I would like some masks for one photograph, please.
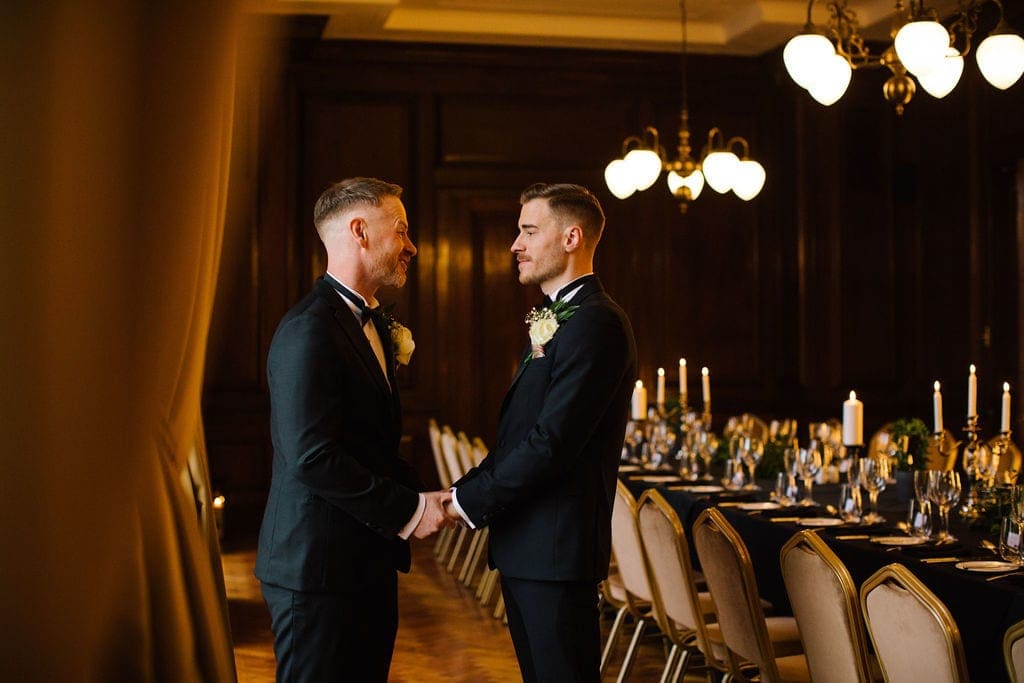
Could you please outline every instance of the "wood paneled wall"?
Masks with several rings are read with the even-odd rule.
[[[691,129],[698,149],[712,125],[745,138],[769,175],[761,196],[748,203],[707,189],[683,215],[661,184],[622,202],[603,186],[603,167],[619,153],[622,139],[652,122],[673,154],[681,94],[676,56],[558,50],[322,42],[295,38],[281,63],[241,85],[230,213],[209,355],[205,408],[213,480],[224,490],[258,500],[268,485],[270,455],[265,374],[266,351],[277,320],[323,270],[323,255],[309,216],[314,199],[329,182],[352,175],[375,175],[401,183],[419,253],[407,288],[382,295],[414,332],[418,350],[401,379],[411,455],[430,473],[424,426],[429,416],[491,441],[500,402],[526,339],[522,317],[540,295],[517,284],[508,247],[514,238],[520,189],[535,181],[572,181],[594,189],[609,216],[596,267],[606,286],[630,315],[637,335],[642,378],[653,383],[657,366],[665,366],[674,388],[677,359],[688,357],[694,387],[702,364],[711,367],[716,419],[745,411],[804,420],[836,416],[851,387],[865,400],[868,430],[905,414],[930,419],[931,382],[938,377],[946,388],[947,425],[959,426],[969,362],[980,366],[982,425],[995,427],[999,383],[1006,378],[1022,388],[1020,353],[1020,160],[1024,155],[1024,85],[1002,93],[984,83],[970,61],[962,84],[943,102],[920,92],[900,119],[881,100],[882,72],[857,72],[846,98],[831,108],[821,107],[789,81],[778,53],[750,59],[690,56],[688,74]]]

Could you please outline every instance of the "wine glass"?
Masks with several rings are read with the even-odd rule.
[[[743,440],[744,436],[741,432],[735,431],[731,437],[729,443],[729,452],[730,458],[733,462],[734,469],[734,473],[742,482],[743,476],[743,463],[742,456]]]
[[[949,510],[959,502],[962,489],[960,475],[955,471],[946,471],[930,470],[928,482],[928,498],[939,508],[941,529],[937,537],[940,543],[952,542],[956,540],[949,532]]]
[[[759,438],[747,436],[742,439],[740,451],[741,457],[749,472],[749,482],[743,488],[746,490],[760,490],[755,481],[755,471],[757,466],[763,457],[764,451],[764,444]]]
[[[714,481],[711,472],[711,464],[713,457],[717,450],[719,445],[718,437],[713,432],[702,432],[702,442],[700,451],[700,455],[704,464],[704,474],[701,480],[708,481]]]
[[[889,473],[889,460],[886,456],[878,458],[860,458],[860,470],[861,484],[868,493],[871,512],[864,515],[863,520],[867,525],[886,521],[878,512],[877,502],[878,494],[885,489]]]
[[[800,503],[801,506],[813,506],[818,504],[813,499],[812,493],[814,477],[820,472],[822,464],[821,455],[816,448],[809,448],[805,449],[798,449],[796,455],[796,467],[797,473],[803,481],[805,489],[805,496]]]

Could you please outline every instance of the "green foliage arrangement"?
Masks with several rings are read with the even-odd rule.
[[[890,443],[894,445],[895,464],[898,471],[925,470],[927,465],[927,450],[931,435],[930,431],[923,421],[917,418],[902,418],[893,422],[890,431]],[[902,438],[906,436],[906,449],[902,447]]]

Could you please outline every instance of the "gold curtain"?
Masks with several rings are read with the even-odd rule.
[[[192,1],[66,0],[6,3],[1,10],[0,67],[5,95],[0,111],[1,165],[0,332],[0,513],[1,659],[9,680],[225,681],[235,676],[200,414],[201,383],[226,207],[238,20],[234,3]]]

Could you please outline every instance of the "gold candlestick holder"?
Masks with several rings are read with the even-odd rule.
[[[960,451],[957,466],[964,476],[964,484],[959,509],[960,515],[966,519],[976,519],[979,513],[977,508],[978,498],[977,490],[979,469],[979,464],[991,458],[991,452],[988,446],[981,438],[981,430],[977,415],[968,416],[964,428],[965,438],[960,445]]]

